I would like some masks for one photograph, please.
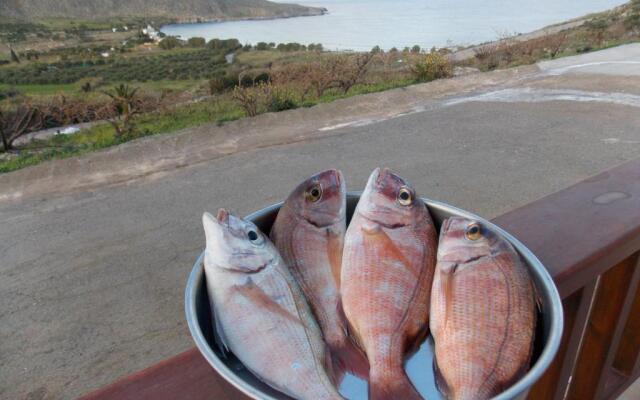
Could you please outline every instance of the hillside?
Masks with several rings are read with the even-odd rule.
[[[90,20],[105,20],[111,18],[136,17],[159,17],[175,19],[181,22],[207,21],[214,20],[277,18],[312,15],[319,15],[323,13],[323,9],[292,4],[275,3],[264,0],[1,0],[0,5],[0,15],[22,19],[61,18],[76,18]]]

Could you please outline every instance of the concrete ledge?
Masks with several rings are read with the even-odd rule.
[[[178,133],[146,137],[100,151],[77,157],[51,161],[6,174],[0,175],[0,201],[15,201],[30,196],[84,189],[110,184],[116,184],[150,175],[200,163],[234,153],[339,134],[338,128],[358,124],[363,125],[396,116],[423,110],[435,99],[519,80],[538,71],[534,65],[520,68],[464,76],[371,94],[357,96],[315,106],[277,113],[266,113],[253,118],[246,118],[220,126],[209,124],[186,129]]]

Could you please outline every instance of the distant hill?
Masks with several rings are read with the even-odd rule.
[[[324,9],[291,4],[276,3],[264,0],[0,0],[0,15],[22,19],[35,19],[55,17],[64,18],[74,18],[90,20],[104,20],[112,18],[143,17],[159,17],[175,19],[181,22],[188,22],[235,19],[254,19],[292,17],[296,16],[319,15],[323,13]]]

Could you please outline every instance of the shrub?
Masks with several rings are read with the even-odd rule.
[[[0,110],[0,137],[3,147],[3,152],[7,152],[13,148],[13,142],[19,137],[28,132],[37,130],[42,128],[43,124],[42,114],[38,107],[33,106],[30,104],[24,104],[13,110]]]
[[[423,57],[412,65],[411,69],[416,80],[422,82],[427,82],[452,76],[453,70],[452,66],[446,57],[436,52],[431,52]]]
[[[242,47],[238,39],[229,39],[223,40],[214,38],[210,40],[207,44],[207,48],[214,50],[224,50],[231,51],[236,50]]]
[[[496,68],[500,65],[501,57],[499,51],[500,49],[500,45],[494,43],[490,43],[475,48],[474,51],[475,57],[479,63],[484,65],[486,69],[491,70]]]
[[[270,83],[265,83],[261,87],[265,94],[267,111],[276,112],[298,108],[297,98],[295,91],[289,87],[282,87],[276,86]]]
[[[255,49],[261,51],[268,50],[269,46],[266,42],[260,42],[256,44]]]
[[[11,88],[0,90],[0,100],[8,99],[9,98],[13,98],[19,95],[20,93],[15,87],[11,87]]]
[[[247,116],[252,117],[257,115],[261,92],[258,87],[248,87],[236,86],[233,91],[232,97],[240,106],[245,112]]]
[[[165,50],[170,50],[178,47],[182,47],[184,45],[183,41],[173,36],[167,36],[159,43],[159,47]]]
[[[133,132],[134,126],[132,125],[131,118],[141,111],[140,102],[137,93],[138,88],[131,87],[125,84],[121,84],[121,85],[114,87],[110,92],[103,92],[112,99],[113,108],[117,111],[118,116],[117,118],[109,121],[115,129],[117,138],[129,135]]]
[[[190,47],[198,48],[203,47],[205,47],[206,43],[205,39],[201,37],[193,37],[189,39],[188,38],[187,45]]]
[[[209,94],[211,95],[215,95],[224,92],[225,88],[225,84],[223,78],[221,77],[214,77],[208,81],[208,86]]]

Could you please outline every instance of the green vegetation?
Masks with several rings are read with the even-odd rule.
[[[449,77],[453,75],[453,68],[452,66],[443,55],[435,51],[432,51],[414,63],[412,69],[412,70],[417,81],[426,82]]]
[[[0,144],[0,174],[51,159],[68,157],[123,143],[143,136],[168,133],[207,123],[220,124],[246,116],[310,106],[359,94],[370,93],[453,76],[454,69],[447,49],[432,49],[428,52],[418,46],[383,51],[378,45],[364,53],[338,53],[324,52],[321,44],[275,43],[260,42],[254,45],[243,45],[235,39],[205,41],[202,37],[185,41],[169,36],[156,43],[140,31],[113,33],[114,24],[108,24],[110,32],[90,29],[104,27],[98,23],[78,29],[79,23],[69,28],[69,22],[56,21],[20,25],[27,40],[33,40],[39,32],[61,34],[61,48],[33,50],[16,50],[14,56],[8,51],[0,57],[0,137],[4,140]],[[592,15],[584,25],[530,40],[507,37],[500,41],[475,48],[475,57],[456,64],[487,70],[531,63],[541,59],[574,54],[640,39],[640,0],[635,0],[618,10]],[[59,135],[23,144],[16,140],[22,135],[41,129],[60,127],[81,122],[95,122],[93,126],[73,135]],[[16,26],[13,20],[0,19],[0,35],[9,31],[1,26]],[[225,56],[233,52],[233,62],[228,62]],[[75,42],[66,42],[72,36]]]
[[[223,50],[215,51],[203,49],[164,54],[124,58],[111,55],[104,57],[100,55],[79,59],[46,63],[35,62],[25,65],[0,68],[0,82],[7,84],[59,84],[72,83],[85,78],[99,77],[106,82],[129,81],[202,79],[213,77],[226,63]]]
[[[499,68],[507,68],[519,65],[535,63],[540,60],[573,55],[606,48],[640,40],[640,0],[634,0],[625,5],[615,9],[591,15],[583,25],[529,40],[518,40],[518,37],[502,37],[499,41],[486,44],[475,49],[475,57],[462,64],[475,67],[484,71]]]

